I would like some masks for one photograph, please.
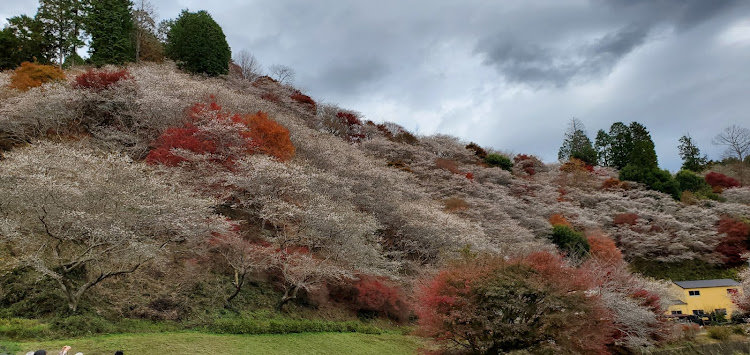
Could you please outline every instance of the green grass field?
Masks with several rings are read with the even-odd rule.
[[[50,353],[55,354],[65,345],[73,346],[71,353],[82,352],[86,355],[106,354],[111,355],[117,350],[124,350],[125,355],[144,354],[306,354],[414,354],[423,343],[417,337],[389,334],[376,335],[353,333],[309,333],[274,335],[221,335],[192,332],[141,334],[122,334],[73,339],[36,342],[35,341],[10,343],[23,354],[30,350],[45,349]]]

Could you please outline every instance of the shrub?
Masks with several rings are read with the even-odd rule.
[[[667,194],[671,196],[677,201],[680,197],[680,191],[678,183],[676,181],[667,170],[661,170],[657,168],[632,164],[627,164],[620,172],[619,176],[620,180],[628,180],[643,183],[649,189]]]
[[[38,87],[45,83],[60,80],[65,80],[66,76],[58,67],[50,65],[41,65],[28,62],[23,62],[20,67],[16,68],[11,78],[10,88],[26,91],[34,87]]]
[[[359,281],[354,285],[357,291],[356,304],[360,312],[365,311],[374,312],[382,316],[387,316],[399,320],[405,318],[409,312],[405,295],[399,286],[383,277],[361,276]]]
[[[697,193],[711,190],[711,186],[706,182],[706,180],[699,175],[691,171],[687,170],[681,170],[675,175],[675,179],[679,185],[681,191],[690,191],[694,193]]]
[[[131,78],[129,72],[125,69],[118,71],[108,72],[110,71],[96,71],[91,69],[86,72],[77,76],[76,75],[74,86],[76,88],[99,90],[107,89],[116,84],[122,80],[126,80]]]
[[[260,98],[264,100],[279,104],[281,102],[281,98],[277,95],[273,93],[267,92],[262,94],[261,94]]]
[[[453,265],[426,281],[417,291],[417,299],[420,333],[435,338],[449,353],[454,347],[469,353],[496,354],[521,350],[543,353],[556,353],[563,350],[574,353],[604,353],[606,344],[612,341],[612,328],[605,311],[598,303],[597,299],[586,295],[590,280],[579,270],[566,266],[560,257],[545,253],[535,253],[523,259],[506,261],[501,258],[487,257],[469,258]]]
[[[484,160],[487,156],[488,154],[484,148],[473,142],[470,142],[465,148],[469,150],[473,151],[476,156]]]
[[[563,251],[570,256],[574,256],[580,258],[584,258],[590,251],[590,246],[583,234],[575,231],[569,227],[561,225],[555,225],[550,236],[551,241]]]
[[[584,161],[580,159],[574,158],[569,158],[571,159],[564,163],[560,167],[560,171],[571,173],[574,172],[593,172],[593,166],[588,164]]]
[[[456,162],[449,159],[441,158],[436,158],[435,163],[435,167],[439,169],[441,169],[449,171],[452,173],[457,174],[461,174],[461,171],[459,170]]]
[[[504,170],[510,171],[514,165],[509,158],[499,154],[493,153],[487,155],[485,159],[485,163],[492,167],[499,167]]]
[[[635,213],[624,213],[622,214],[618,214],[614,216],[613,222],[615,225],[619,225],[626,224],[631,225],[631,226],[636,224],[638,220],[639,216]]]
[[[228,67],[231,57],[231,51],[221,28],[205,10],[194,13],[183,10],[172,26],[167,37],[166,54],[177,63],[178,67],[193,73],[200,73],[212,76],[228,74]]]
[[[50,328],[48,324],[43,324],[36,320],[24,319],[19,318],[1,319],[0,317],[0,338],[7,340],[37,339],[45,337],[50,335]]]
[[[705,181],[711,186],[715,188],[719,187],[722,188],[727,188],[738,187],[741,185],[738,180],[727,176],[723,174],[711,171],[705,177]]]
[[[295,155],[295,148],[291,141],[288,129],[275,121],[270,119],[266,113],[259,111],[256,114],[242,116],[242,120],[250,130],[246,137],[251,139],[258,152],[272,156],[281,161],[287,161]]]
[[[406,144],[413,145],[417,144],[419,141],[416,136],[415,136],[409,132],[405,131],[402,131],[398,133],[393,137],[393,141]]]
[[[445,208],[445,210],[450,212],[454,211],[465,210],[469,208],[469,204],[463,199],[459,198],[448,198],[450,199],[446,199],[443,201]]]
[[[562,215],[560,214],[554,214],[550,216],[548,220],[550,224],[554,226],[558,225],[565,226],[569,228],[573,228],[572,224]]]
[[[590,246],[590,252],[593,257],[608,264],[617,264],[623,261],[622,252],[617,247],[613,240],[605,235],[597,233],[593,233],[587,236],[587,240]]]
[[[514,164],[514,174],[518,175],[522,175],[533,176],[538,172],[544,169],[544,164],[536,157],[532,155],[523,154],[519,154],[513,158]]]
[[[747,261],[742,255],[748,252],[748,237],[750,237],[750,226],[744,222],[725,216],[720,219],[717,229],[719,233],[725,235],[720,240],[719,244],[716,246],[715,251],[724,256],[724,263],[728,266],[738,266],[742,265]]]
[[[309,96],[305,95],[298,91],[297,91],[291,95],[290,96],[291,99],[299,103],[307,105],[310,105],[312,111],[316,111],[317,106],[315,101]]]
[[[733,330],[727,327],[715,326],[711,326],[713,327],[708,327],[707,332],[708,336],[713,339],[720,340],[725,340],[729,338]]]
[[[154,149],[146,156],[146,161],[151,164],[159,163],[169,166],[175,166],[188,160],[175,150],[179,149],[200,155],[205,155],[213,162],[221,163],[227,167],[231,167],[236,159],[236,153],[243,152],[250,154],[256,152],[258,144],[252,140],[250,126],[252,118],[226,112],[219,105],[212,101],[208,104],[194,104],[188,112],[189,120],[184,126],[179,128],[175,127],[167,129],[157,140]],[[278,132],[270,137],[277,138]]]
[[[603,182],[601,188],[604,189],[614,189],[623,188],[623,182],[616,178],[609,178]]]

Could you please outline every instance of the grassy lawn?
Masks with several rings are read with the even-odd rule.
[[[124,354],[277,354],[414,354],[422,344],[419,338],[394,334],[373,335],[354,333],[307,333],[276,335],[221,335],[192,332],[141,334],[123,334],[64,340],[13,343],[25,354],[29,350],[46,349],[50,353],[56,354],[63,345],[69,345],[73,347],[71,354],[81,351],[86,355],[106,354],[111,355],[117,350],[124,350]]]

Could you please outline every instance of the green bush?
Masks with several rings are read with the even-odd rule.
[[[206,327],[208,331],[223,334],[282,334],[316,332],[355,332],[369,334],[381,334],[383,331],[373,326],[354,321],[342,322],[324,321],[320,320],[290,319],[279,318],[267,320],[259,319],[236,317],[238,318],[225,318],[219,319],[210,324]]]
[[[710,184],[709,186],[703,177],[691,171],[687,170],[681,170],[675,175],[675,179],[679,185],[680,190],[685,191],[697,192],[707,190],[711,190]]]
[[[509,171],[512,169],[513,165],[512,161],[509,158],[499,154],[491,153],[486,156],[485,161],[489,166],[494,167],[499,167],[505,170]]]
[[[645,184],[647,188],[667,194],[673,197],[674,199],[679,200],[681,191],[678,183],[671,175],[668,170],[661,170],[657,168],[640,166],[633,164],[629,164],[620,171],[619,178],[621,180],[633,181]]]
[[[553,243],[557,245],[562,250],[571,256],[575,256],[583,259],[590,251],[590,246],[587,240],[582,233],[577,232],[567,226],[561,225],[555,225],[550,237]]]
[[[165,49],[168,56],[177,62],[179,68],[195,73],[200,73],[212,76],[227,74],[231,57],[231,51],[221,28],[205,10],[192,13],[185,10],[180,15],[172,26],[168,34],[167,44]]]
[[[51,334],[49,325],[41,323],[37,320],[17,318],[11,318],[7,319],[0,319],[0,339],[9,340],[16,340],[38,338],[49,336]]]
[[[64,318],[56,318],[51,321],[50,326],[53,331],[61,335],[70,336],[74,337],[87,335],[113,333],[117,332],[117,329],[114,324],[102,318],[88,315],[78,315]]]
[[[714,326],[707,328],[707,333],[710,338],[718,340],[725,340],[729,338],[732,333],[732,329],[728,327]]]

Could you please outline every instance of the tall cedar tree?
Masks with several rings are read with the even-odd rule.
[[[680,195],[679,186],[669,171],[659,169],[654,144],[646,127],[637,122],[632,122],[628,128],[632,144],[632,148],[627,165],[620,170],[620,180],[627,180],[639,182],[645,184],[649,189],[662,192],[670,195],[674,198],[679,199]]]
[[[611,150],[611,145],[612,141],[609,135],[605,131],[600,129],[597,133],[595,140],[594,146],[594,150],[596,151],[598,159],[598,164],[602,166],[611,166],[612,161]]]
[[[655,152],[655,146],[646,127],[638,122],[632,122],[629,127],[632,140],[632,149],[628,164],[632,164],[640,167],[649,168],[658,168],[657,156]]]
[[[610,140],[610,148],[611,166],[620,169],[624,168],[628,163],[630,159],[630,155],[633,148],[633,139],[629,127],[621,122],[615,122],[610,128],[609,134]]]
[[[214,21],[207,11],[199,11],[194,13],[184,10],[172,26],[168,34],[166,49],[167,55],[178,63],[178,67],[193,73],[202,73],[211,76],[223,75],[228,73],[229,62],[231,58],[231,51],[221,27]]]
[[[40,0],[36,18],[42,23],[45,37],[49,38],[51,44],[53,56],[60,67],[65,62],[65,58],[83,44],[81,38],[81,32],[84,27],[84,17],[82,16],[86,4],[80,0]]]
[[[694,143],[690,135],[684,135],[679,140],[680,143],[679,148],[679,154],[683,161],[682,169],[689,170],[695,172],[701,172],[704,168],[707,162],[707,156],[701,156],[699,148]]]
[[[572,158],[580,159],[590,165],[597,165],[597,155],[595,150],[593,149],[591,141],[586,134],[584,124],[579,120],[574,118],[570,121],[568,130],[565,135],[565,138],[558,154],[558,159],[562,161],[566,161]]]
[[[8,19],[8,25],[4,30],[0,32],[0,41],[4,42],[0,46],[0,68],[5,69],[11,69],[17,67],[24,61],[35,62],[41,64],[50,64],[50,58],[54,56],[52,52],[52,45],[50,37],[45,34],[44,25],[40,20],[24,15],[20,15]]]
[[[133,34],[134,26],[131,11],[132,3],[128,0],[92,0],[91,9],[88,18],[88,31],[92,38],[90,49],[92,62],[98,65],[109,64],[121,64],[135,60],[135,52],[133,44]]]

